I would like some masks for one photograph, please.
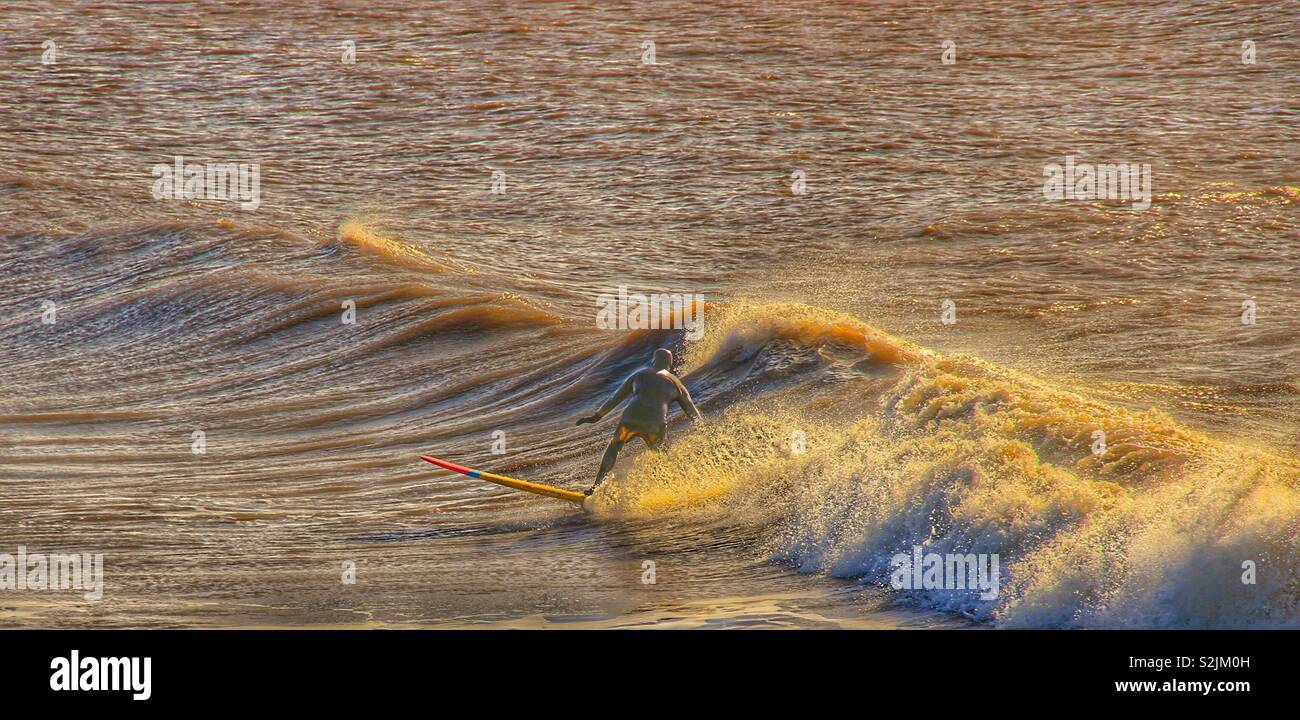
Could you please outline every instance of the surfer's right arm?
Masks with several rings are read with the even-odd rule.
[[[575,424],[579,425],[587,423],[593,423],[598,421],[615,408],[632,392],[633,386],[633,376],[629,376],[622,384],[614,395],[592,415],[580,418]]]

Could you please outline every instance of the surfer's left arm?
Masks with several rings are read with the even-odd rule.
[[[581,418],[575,423],[578,425],[596,422],[603,418],[606,414],[618,406],[632,392],[633,386],[633,377],[629,376],[622,384],[614,395],[592,415]]]
[[[678,379],[677,384],[679,392],[676,401],[682,409],[694,422],[703,422],[703,417],[694,403],[688,391],[682,382]]]

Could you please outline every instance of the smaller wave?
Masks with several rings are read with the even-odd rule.
[[[1269,194],[1278,195],[1286,199],[1286,201],[1291,203],[1300,202],[1300,186],[1289,185],[1270,187],[1267,191]]]
[[[372,352],[381,348],[405,344],[422,337],[451,332],[481,332],[511,329],[534,329],[562,323],[562,318],[534,308],[497,305],[478,305],[454,309],[416,322],[369,345],[362,347],[360,353]]]
[[[828,344],[861,350],[874,362],[895,363],[914,363],[933,356],[929,352],[909,342],[890,336],[847,314],[801,304],[787,304],[707,306],[705,338],[690,348],[686,367],[691,370],[716,362],[721,358],[736,356],[748,358],[776,339],[807,347],[815,347]]]
[[[433,272],[445,272],[454,270],[460,272],[473,272],[469,267],[454,266],[451,262],[439,262],[416,246],[383,235],[361,220],[349,219],[339,225],[336,236],[336,243],[354,247],[366,253],[398,266]]]

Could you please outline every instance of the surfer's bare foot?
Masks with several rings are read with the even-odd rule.
[[[595,490],[597,486],[593,485],[592,487],[584,491],[584,495],[589,496],[591,496]]]

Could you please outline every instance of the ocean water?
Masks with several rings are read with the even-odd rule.
[[[1300,626],[1300,173],[1300,7],[1293,2],[1167,4],[1122,2],[808,3],[411,3],[378,1],[303,4],[62,2],[0,7],[0,388],[0,551],[103,553],[105,594],[0,590],[0,627],[724,627],[1203,628]],[[673,421],[666,453],[630,447],[586,511],[435,469],[419,453],[574,490],[589,486],[614,420],[575,427],[658,347],[670,347],[707,424]],[[1150,164],[1150,208],[1109,200],[1046,200],[1044,165],[1077,162]],[[890,559],[914,549],[999,556],[1000,591],[893,589]],[[255,210],[232,200],[154,198],[152,167],[187,162],[257,164],[261,185]],[[697,296],[703,331],[601,329],[597,296],[620,289]]]

